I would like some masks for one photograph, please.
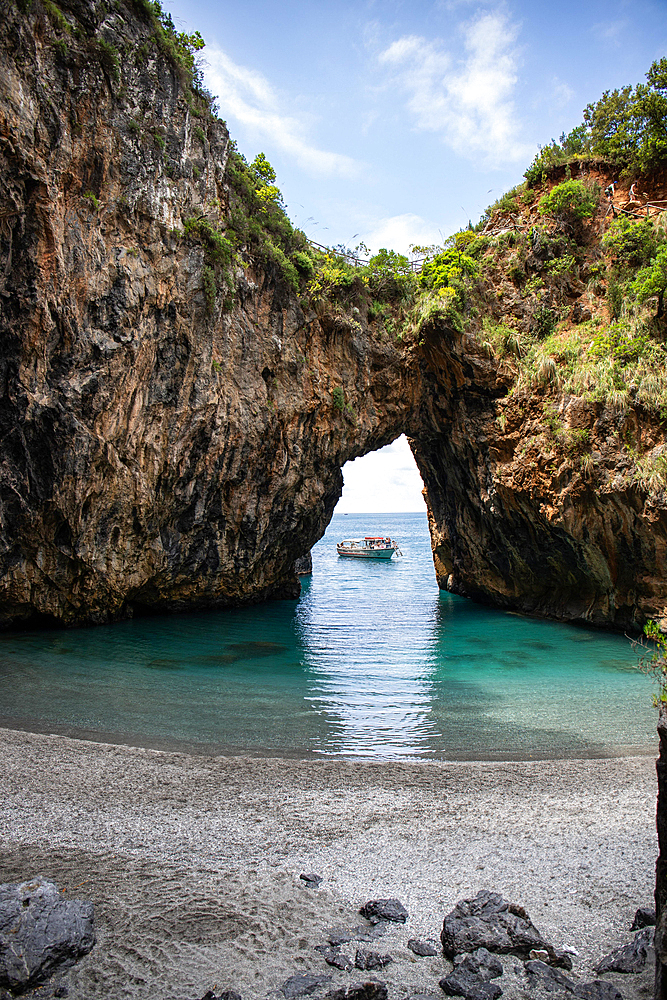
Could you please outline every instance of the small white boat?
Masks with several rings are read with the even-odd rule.
[[[370,559],[391,559],[394,553],[402,555],[397,543],[389,537],[375,536],[366,536],[362,539],[348,539],[337,543],[337,551],[339,556]]]

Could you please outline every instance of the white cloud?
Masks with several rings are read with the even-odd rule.
[[[599,37],[603,39],[613,47],[619,47],[623,42],[631,27],[627,19],[618,19],[614,21],[607,21],[598,23],[593,26],[593,32]]]
[[[424,503],[422,495],[423,484],[406,438],[402,434],[395,442],[377,451],[345,464],[343,471],[345,485],[336,509],[336,513],[383,513],[424,511]]]
[[[363,241],[374,253],[382,248],[391,249],[404,254],[408,254],[410,245],[426,245],[441,244],[443,240],[442,234],[434,224],[425,220],[419,215],[407,213],[379,220],[372,229],[361,235]]]
[[[207,47],[207,65],[205,69],[206,84],[218,100],[222,117],[228,118],[232,117],[295,159],[302,168],[313,174],[353,177],[359,173],[359,165],[351,157],[317,148],[307,139],[305,122],[281,111],[279,100],[268,80],[255,70],[235,64],[220,48]]]
[[[575,95],[575,91],[566,83],[558,80],[558,78],[553,78],[552,104],[559,108],[569,104]]]
[[[492,165],[497,162],[522,160],[530,151],[518,138],[520,126],[512,99],[517,81],[517,56],[515,46],[517,30],[501,12],[486,13],[463,25],[463,57],[456,57],[444,49],[442,41],[430,41],[415,35],[405,36],[392,43],[379,57],[381,64],[395,71],[394,81],[408,93],[408,104],[418,128],[439,133],[456,152],[471,157],[481,156]]]

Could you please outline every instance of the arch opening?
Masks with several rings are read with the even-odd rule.
[[[345,463],[342,470],[344,482],[342,495],[335,508],[336,514],[367,513],[424,513],[425,503],[423,495],[424,484],[406,436],[402,434],[391,443],[377,450]]]

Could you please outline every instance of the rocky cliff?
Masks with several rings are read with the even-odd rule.
[[[323,533],[342,489],[341,465],[407,433],[426,486],[435,565],[440,586],[485,601],[533,613],[625,629],[666,614],[665,551],[667,516],[664,488],[635,474],[642,457],[662,455],[665,423],[637,392],[624,403],[571,390],[559,379],[525,379],[526,352],[519,343],[545,314],[542,278],[550,310],[578,305],[577,320],[605,307],[604,286],[591,290],[580,275],[600,251],[584,241],[581,260],[559,270],[547,265],[564,257],[528,244],[533,206],[527,204],[478,248],[481,265],[458,313],[431,293],[408,304],[389,293],[384,313],[361,280],[348,275],[337,293],[316,280],[304,241],[281,216],[269,183],[257,189],[205,96],[179,60],[178,39],[157,22],[150,3],[94,0],[26,0],[9,6],[0,47],[0,328],[3,337],[0,480],[0,613],[5,624],[56,620],[68,624],[115,620],[142,611],[213,607],[298,594],[294,565]]]

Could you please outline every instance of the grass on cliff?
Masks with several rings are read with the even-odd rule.
[[[226,237],[237,251],[248,254],[266,265],[274,267],[293,291],[298,292],[302,283],[311,277],[314,271],[311,249],[304,233],[293,227],[287,215],[280,191],[276,184],[275,171],[263,153],[259,153],[250,164],[238,150],[233,142],[226,173],[231,189]]]
[[[637,221],[620,219],[611,226],[601,243],[607,259],[598,262],[589,283],[592,292],[589,302],[597,290],[599,310],[588,321],[573,325],[569,320],[570,305],[564,315],[551,309],[551,324],[545,323],[548,307],[536,312],[537,320],[530,331],[519,331],[507,323],[484,320],[482,338],[496,356],[506,362],[513,374],[515,391],[540,387],[579,396],[586,400],[608,403],[621,412],[635,402],[667,421],[667,350],[662,302],[667,285],[667,244],[665,234],[666,214],[655,222],[648,219]]]
[[[252,261],[259,262],[268,270],[273,270],[295,293],[304,288],[315,272],[314,255],[304,233],[293,227],[286,213],[273,168],[262,152],[250,164],[238,151],[235,144],[231,143],[226,173],[229,189],[227,205],[214,202],[200,215],[183,219],[185,239],[203,248],[202,289],[208,314],[214,314],[219,293],[223,293],[223,308],[232,308],[236,293],[236,269]]]

